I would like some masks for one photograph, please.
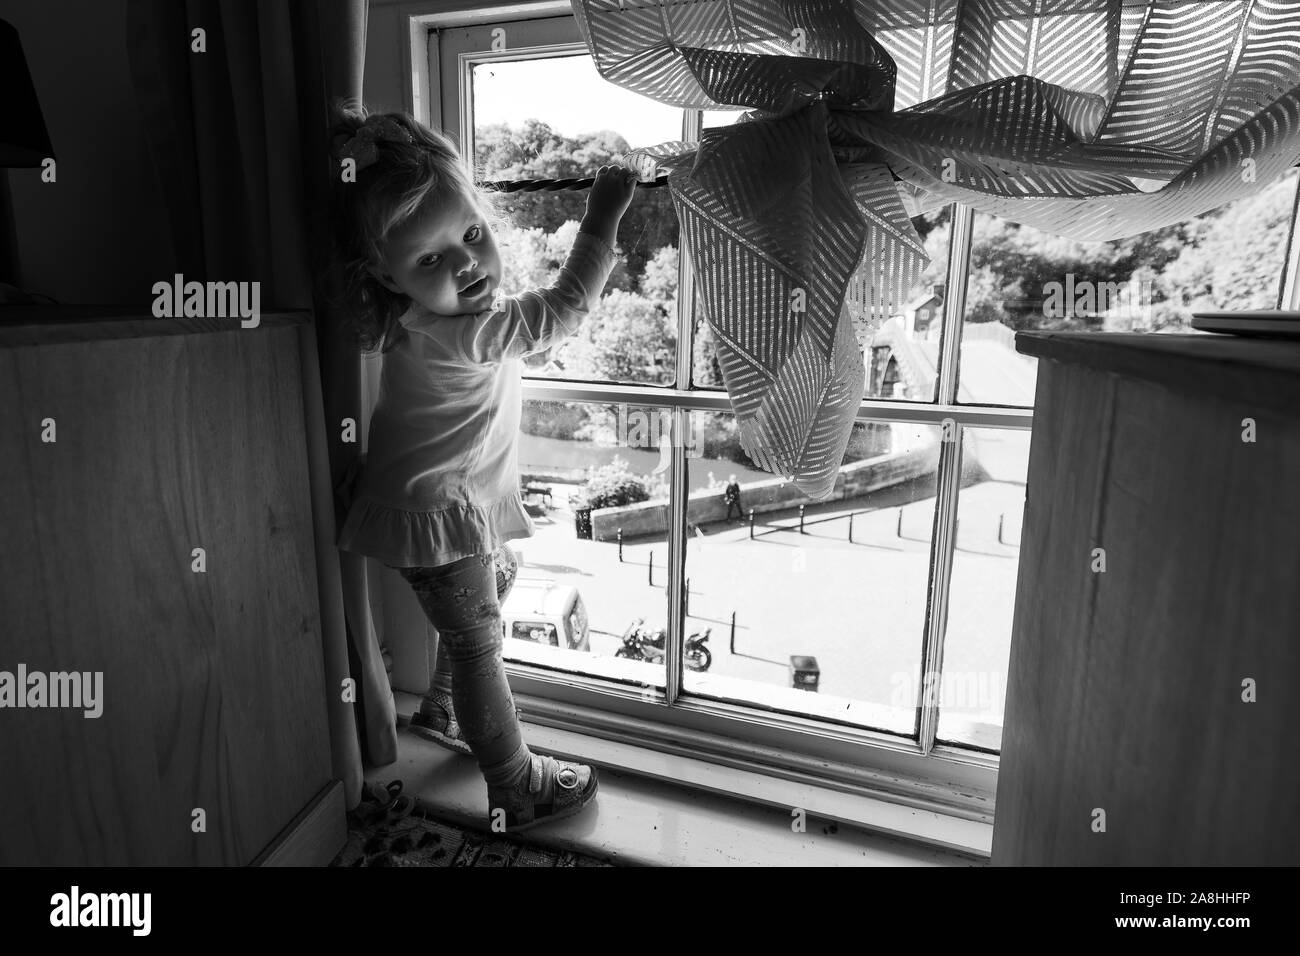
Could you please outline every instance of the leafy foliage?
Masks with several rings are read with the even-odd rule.
[[[968,322],[1000,322],[1014,329],[1085,329],[1158,331],[1185,327],[1193,310],[1265,308],[1275,303],[1298,173],[1293,170],[1254,195],[1186,222],[1109,243],[1070,240],[987,215],[975,216],[966,305]],[[618,244],[627,261],[615,267],[603,298],[577,333],[548,353],[527,358],[527,365],[572,378],[671,385],[676,345],[679,225],[668,189],[641,190],[621,222]],[[567,138],[536,119],[517,127],[496,124],[476,129],[474,158],[479,179],[498,180],[589,176],[630,148],[625,138],[609,129]],[[502,258],[502,290],[507,296],[554,284],[586,209],[585,192],[509,193],[500,204],[512,222],[496,231]],[[1149,314],[1136,317],[1100,307],[1093,313],[1048,317],[1043,308],[1048,283],[1061,283],[1069,273],[1078,281],[1125,284],[1135,278],[1152,292]],[[525,402],[524,429],[532,435],[601,442],[613,432],[613,412],[597,404]],[[951,225],[947,207],[912,220],[931,260],[909,297],[945,281]],[[734,415],[696,412],[704,417],[704,455],[752,465],[740,446]],[[702,317],[696,325],[692,380],[697,387],[723,387],[710,326]],[[887,432],[858,431],[849,442],[846,461],[871,456],[887,445]],[[628,472],[623,478],[601,478],[597,486],[611,501],[638,494],[647,483]]]
[[[1192,220],[1115,241],[1089,242],[1068,239],[986,215],[975,216],[966,304],[968,322],[1000,321],[1014,329],[1088,329],[1153,331],[1187,326],[1191,312],[1209,308],[1230,309],[1266,308],[1275,305],[1296,186],[1295,169],[1251,196],[1210,211]],[[1152,297],[1150,321],[1106,313],[1047,318],[1042,308],[1047,282],[1063,282],[1066,275],[1096,283],[1148,282]],[[951,226],[944,220],[930,227],[924,241],[931,261],[917,285],[922,288],[944,281]]]
[[[557,357],[567,377],[659,384],[672,383],[677,331],[666,314],[655,302],[637,293],[614,290],[605,295],[577,331],[560,346]]]
[[[631,471],[626,460],[620,456],[615,456],[609,464],[590,469],[588,480],[579,493],[579,507],[595,509],[621,506],[649,500],[652,496],[652,490],[644,479]]]
[[[539,401],[528,401],[523,403],[521,414],[521,429],[524,433],[536,436],[564,440],[574,440],[588,420],[587,406],[578,403]]]

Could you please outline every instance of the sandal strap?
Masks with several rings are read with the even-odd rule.
[[[545,783],[548,778],[556,785],[551,790],[551,798],[553,802],[558,796],[556,790],[573,791],[579,788],[580,779],[579,764],[561,761],[547,755],[535,755],[531,766],[530,793],[541,795],[545,790]]]
[[[550,818],[568,816],[586,803],[594,793],[595,770],[585,765],[562,761],[546,755],[533,754],[531,758],[526,792],[513,797],[503,793],[494,794],[489,790],[489,797],[497,796],[506,812],[507,829],[530,826]],[[580,787],[583,769],[588,773],[588,788]]]

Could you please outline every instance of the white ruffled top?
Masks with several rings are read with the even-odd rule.
[[[536,529],[521,500],[517,456],[521,408],[521,357],[550,347],[574,332],[597,302],[618,256],[601,239],[580,231],[554,286],[500,299],[493,309],[467,316],[442,316],[415,305],[398,320],[408,335],[383,357],[378,403],[371,418],[368,447],[354,484],[343,495],[350,508],[336,543],[340,549],[368,555],[396,567],[437,566],[476,554],[490,553],[506,541],[533,535]]]

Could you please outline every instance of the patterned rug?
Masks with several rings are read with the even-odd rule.
[[[609,866],[613,865],[585,855],[528,844],[518,839],[477,832],[436,818],[409,796],[400,794],[400,782],[394,782],[385,796],[383,790],[368,785],[361,805],[348,814],[349,832],[345,846],[330,866],[487,867],[552,867]]]

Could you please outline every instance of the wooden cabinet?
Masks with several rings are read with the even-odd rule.
[[[0,707],[0,865],[233,865],[261,861],[328,862],[346,836],[342,792],[331,773],[300,367],[301,336],[314,334],[305,314],[265,315],[257,328],[243,329],[231,320],[159,319],[122,309],[0,307],[0,672],[102,674],[96,717],[75,706]]]
[[[1197,335],[1019,333],[1016,348],[1040,359],[992,853],[994,865],[1271,865],[1300,863],[1300,423],[1300,343]]]

